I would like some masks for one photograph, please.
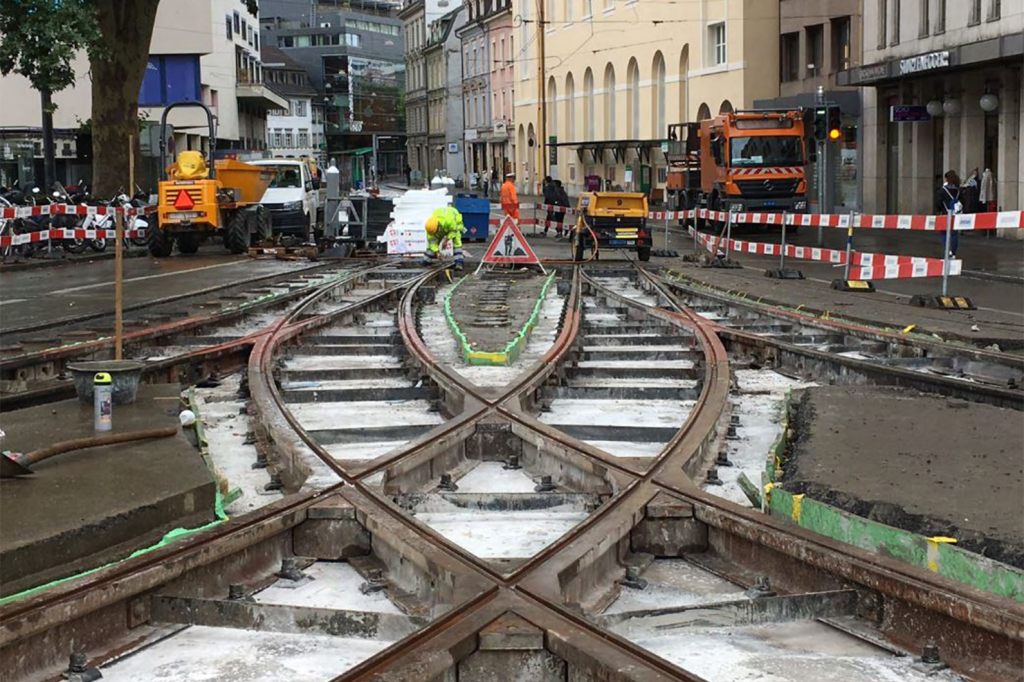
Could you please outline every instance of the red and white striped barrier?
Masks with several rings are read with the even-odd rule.
[[[51,239],[57,240],[64,239],[95,239],[99,238],[116,239],[116,229],[88,229],[54,228],[45,230],[0,236],[0,248],[35,243],[45,242]],[[129,238],[144,238],[146,234],[146,229],[124,230],[124,237]]]
[[[736,212],[731,215],[734,224],[781,224],[784,218],[787,225],[817,227],[884,229],[904,230],[945,231],[947,216],[909,215],[836,214],[813,214],[750,212]],[[953,230],[962,231],[1024,228],[1024,211],[1005,211],[955,215]],[[686,212],[686,217],[697,217],[723,223],[729,219],[729,213],[724,211],[713,211],[706,209],[697,209]]]
[[[944,259],[865,253],[852,251],[850,258],[850,278],[864,280],[915,278],[942,276]],[[696,239],[712,254],[723,251],[771,256],[781,255],[781,245],[731,239],[697,232]],[[846,265],[846,254],[844,250],[797,246],[786,244],[785,257],[841,265]],[[962,260],[951,258],[949,275],[959,275],[962,270]]]
[[[0,219],[10,219],[57,215],[74,215],[78,216],[123,214],[130,217],[155,212],[157,207],[152,205],[139,208],[135,207],[119,207],[66,204],[44,204],[40,205],[5,207],[0,210]]]

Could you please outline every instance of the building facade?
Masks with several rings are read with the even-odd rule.
[[[181,100],[201,101],[209,106],[217,117],[217,140],[210,144],[205,115],[197,109],[175,109],[170,115],[169,150],[198,149],[208,152],[212,147],[217,155],[244,158],[262,157],[266,152],[266,116],[269,109],[286,107],[286,101],[264,87],[260,54],[259,19],[244,0],[178,0],[173,3],[161,3],[157,11],[146,70],[139,95],[140,117],[146,124],[140,137],[142,157],[137,164],[137,181],[144,187],[154,186],[159,174],[159,136],[154,132],[166,105]],[[18,178],[26,185],[42,177],[41,125],[38,96],[27,80],[13,74],[0,80],[0,95],[7,104],[0,111],[0,180]],[[54,95],[59,180],[68,183],[92,177],[88,134],[80,125],[91,117],[91,80],[81,76],[72,87]],[[88,61],[84,54],[75,59],[76,73],[87,74]]]
[[[700,0],[682,5],[614,0],[547,0],[543,25],[538,22],[537,4],[528,0],[515,0],[514,12],[522,18],[515,29],[515,164],[522,189],[537,193],[544,172],[561,179],[571,194],[585,188],[588,178],[605,186],[648,190],[655,199],[661,198],[668,170],[662,147],[669,123],[699,120],[718,112],[750,107],[755,100],[778,95],[778,65],[779,3],[760,0]],[[541,78],[538,30],[544,30],[543,83]],[[555,138],[556,157],[552,163],[551,144],[546,138]]]
[[[405,106],[407,111],[406,124],[406,143],[408,164],[416,176],[426,177],[428,183],[433,171],[429,142],[430,126],[427,97],[428,81],[425,51],[429,37],[428,30],[430,24],[443,15],[441,2],[448,4],[446,0],[406,0],[397,16],[401,21],[405,47],[404,55],[406,74]]]
[[[842,135],[839,140],[820,145],[820,154],[827,154],[828,169],[821,169],[819,160],[807,166],[808,194],[813,211],[819,210],[819,170],[826,171],[827,180],[824,212],[860,210],[862,195],[859,151],[862,144],[859,124],[863,106],[860,88],[838,85],[839,74],[860,63],[862,52],[862,33],[861,0],[834,0],[824,3],[817,0],[781,0],[779,24],[779,96],[755,101],[755,108],[813,108],[818,105],[818,93],[820,87],[824,102],[839,106],[842,116]]]
[[[314,108],[317,92],[312,88],[304,68],[275,47],[264,45],[261,50],[264,80],[270,89],[288,102],[288,108],[269,110],[267,117],[267,149],[271,156],[289,158],[308,156],[317,159],[320,164],[324,164],[323,133],[322,119],[317,124]]]
[[[361,186],[374,183],[385,177],[401,177],[406,161],[405,140],[406,75],[402,21],[397,17],[398,4],[384,0],[352,0],[343,4],[299,3],[288,0],[264,0],[261,4],[261,33],[263,42],[277,48],[305,70],[311,87],[316,91],[311,109],[314,120],[321,118],[324,131],[323,158],[337,160],[343,186]]]
[[[428,39],[423,52],[426,65],[427,85],[426,92],[429,133],[427,138],[431,171],[442,170],[458,182],[465,172],[464,153],[462,99],[457,89],[450,88],[461,81],[462,63],[460,44],[456,31],[465,23],[466,11],[462,5],[432,22],[428,27]]]
[[[509,136],[514,108],[514,72],[511,0],[467,0],[467,24],[460,32],[463,68],[462,77],[462,102],[465,125],[466,165],[467,176],[483,177],[500,176],[512,169],[512,151],[509,144]]]
[[[996,208],[1016,209],[1021,207],[1024,158],[1021,154],[1024,120],[1021,116],[1024,15],[1019,6],[997,0],[865,0],[863,64],[841,73],[840,83],[865,87],[863,164],[864,208],[867,212],[933,213],[934,195],[945,171],[954,170],[964,177],[974,169],[989,169],[994,176]]]

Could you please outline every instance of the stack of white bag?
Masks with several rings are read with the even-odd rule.
[[[452,197],[443,189],[436,190],[410,190],[400,197],[393,200],[394,209],[391,215],[392,221],[378,241],[387,242],[387,254],[414,255],[422,255],[426,247],[425,222],[436,209],[445,207],[452,202]]]

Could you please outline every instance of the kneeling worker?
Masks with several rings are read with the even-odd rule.
[[[425,223],[425,228],[427,239],[427,246],[421,264],[429,265],[438,258],[441,245],[446,239],[451,240],[456,270],[463,270],[464,260],[462,248],[462,235],[465,230],[461,213],[451,205],[435,210]]]

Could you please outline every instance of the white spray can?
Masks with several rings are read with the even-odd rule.
[[[110,431],[112,427],[112,409],[113,401],[112,396],[113,388],[110,373],[100,372],[94,375],[94,430],[98,432]]]

